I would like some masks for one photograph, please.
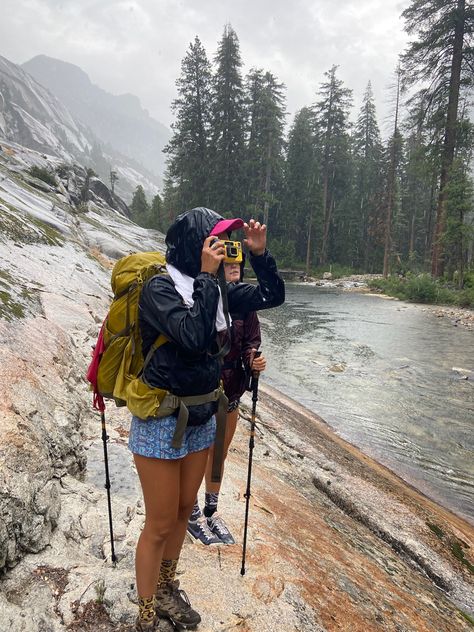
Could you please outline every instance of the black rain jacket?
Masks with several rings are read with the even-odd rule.
[[[187,307],[168,275],[155,276],[145,284],[141,294],[139,308],[139,323],[143,343],[142,348],[144,358],[160,333],[164,334],[169,341],[160,347],[153,355],[146,369],[145,378],[150,385],[165,389],[178,396],[207,394],[219,386],[222,361],[212,356],[218,349],[215,322],[219,297],[217,281],[212,274],[200,272],[203,241],[222,217],[210,209],[197,208],[180,215],[169,229],[166,238],[167,249],[166,260],[185,274],[194,278],[193,307]],[[269,251],[260,256],[250,255],[250,262],[257,276],[258,285],[242,283],[228,285],[229,312],[250,312],[278,306],[284,302],[285,294],[284,283],[278,273],[275,261]],[[199,425],[206,422],[216,410],[217,402],[189,407],[189,425]]]

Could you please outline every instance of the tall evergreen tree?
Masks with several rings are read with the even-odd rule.
[[[144,190],[142,186],[138,185],[134,193],[130,207],[131,217],[133,221],[141,226],[147,227],[149,223],[149,218],[150,208],[146,198]]]
[[[178,215],[183,211],[183,208],[180,201],[179,192],[179,187],[175,183],[167,170],[165,174],[163,190],[163,206],[162,223],[159,228],[165,233]]]
[[[268,224],[270,207],[275,201],[275,181],[279,181],[282,167],[283,131],[285,115],[283,84],[278,83],[272,74],[258,69],[250,72],[246,82],[249,117],[249,128],[246,165],[247,203],[253,213],[258,216],[261,211],[264,223]]]
[[[456,157],[452,166],[449,183],[447,190],[447,212],[446,231],[444,237],[444,244],[446,263],[446,270],[450,278],[454,280],[461,289],[464,284],[464,278],[468,249],[474,238],[474,225],[472,221],[466,221],[474,206],[474,187],[463,159]]]
[[[353,235],[353,266],[369,270],[369,257],[373,251],[373,244],[375,236],[375,228],[378,222],[382,182],[382,169],[383,147],[380,135],[371,83],[369,80],[363,99],[363,103],[356,122],[353,137],[353,148],[355,173],[354,194],[354,211],[351,218],[351,231]]]
[[[210,168],[209,139],[211,120],[211,68],[204,48],[197,36],[182,61],[180,78],[176,82],[179,96],[173,101],[172,108],[177,120],[172,125],[173,135],[165,150],[169,154],[168,167],[168,176],[172,178],[178,189],[179,203],[182,209],[209,205]]]
[[[165,226],[164,209],[163,200],[158,192],[153,198],[149,214],[149,227],[157,229],[163,232],[168,228]]]
[[[474,61],[473,35],[474,31],[474,6],[465,0],[412,0],[409,6],[402,14],[405,19],[407,32],[417,37],[409,45],[403,57],[405,79],[410,86],[419,81],[424,82],[428,109],[437,109],[442,112],[444,139],[441,155],[441,165],[439,179],[439,190],[432,256],[432,275],[439,276],[443,273],[444,261],[444,237],[447,213],[446,204],[450,173],[455,154],[459,99],[464,89],[472,85]]]
[[[443,122],[444,118],[439,108],[433,109],[428,107],[429,95],[427,91],[423,89],[413,95],[407,102],[408,110],[405,126],[407,136],[406,151],[406,167],[403,186],[403,203],[410,226],[410,236],[408,240],[408,256],[416,261],[418,254],[424,268],[431,268],[431,260],[433,229],[435,223],[438,187],[441,159],[441,151],[443,144]]]
[[[350,149],[348,112],[352,104],[352,91],[343,87],[342,81],[336,77],[337,66],[333,66],[329,71],[325,73],[326,81],[321,84],[319,94],[320,98],[314,107],[316,118],[316,134],[317,142],[321,152],[321,171],[323,228],[320,252],[320,265],[326,264],[329,256],[330,242],[333,237],[331,230],[335,225],[341,201],[345,196],[349,182],[347,169],[350,161]]]
[[[231,214],[239,211],[242,207],[245,199],[244,180],[245,136],[245,118],[244,93],[241,72],[242,60],[241,62],[239,42],[235,32],[230,25],[226,25],[215,59],[217,67],[214,79],[213,99],[212,134],[212,193],[211,204],[221,212]]]
[[[383,274],[386,278],[389,272],[390,258],[392,250],[392,228],[394,211],[395,209],[397,189],[397,173],[400,161],[402,139],[399,127],[400,111],[401,83],[401,69],[399,64],[396,71],[396,83],[394,87],[395,93],[393,133],[390,138],[387,149],[388,157],[385,205],[386,210],[384,232],[385,231],[383,269]]]
[[[285,166],[285,179],[282,214],[280,214],[279,231],[284,237],[287,249],[294,251],[296,259],[301,261],[306,259],[307,274],[310,272],[312,245],[312,237],[314,229],[314,218],[319,215],[320,207],[319,171],[316,159],[315,144],[313,138],[313,128],[314,118],[310,108],[302,108],[296,115],[289,133],[287,156]]]

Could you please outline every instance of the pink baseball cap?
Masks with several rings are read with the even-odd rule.
[[[235,218],[233,219],[225,219],[221,220],[215,225],[210,234],[211,235],[218,235],[225,232],[228,232],[242,228],[245,222],[240,218]]]

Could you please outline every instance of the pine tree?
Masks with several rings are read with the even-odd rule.
[[[241,74],[242,61],[240,55],[239,41],[235,32],[230,25],[226,25],[215,59],[217,67],[214,79],[213,100],[212,135],[212,152],[211,156],[212,174],[212,190],[211,205],[222,213],[230,214],[239,212],[243,205],[245,197],[244,172],[245,148],[245,118],[244,95]]]
[[[81,198],[83,203],[85,204],[89,201],[90,195],[90,181],[92,177],[97,177],[97,175],[91,167],[86,168],[86,172],[84,184],[81,190]]]
[[[269,208],[275,204],[275,182],[281,179],[282,164],[283,132],[285,113],[283,86],[271,73],[256,69],[250,72],[246,82],[247,88],[247,99],[249,114],[249,135],[246,164],[247,174],[247,204],[251,207],[251,212],[257,216],[261,213],[264,223],[269,224]]]
[[[403,203],[410,228],[410,234],[408,238],[408,258],[413,262],[419,259],[425,269],[431,268],[431,260],[433,229],[435,223],[439,176],[441,165],[441,157],[443,142],[443,124],[444,118],[440,109],[435,109],[428,107],[430,96],[427,90],[421,89],[407,101],[408,113],[405,124],[407,139],[405,155],[406,167],[403,180]]]
[[[314,116],[310,108],[302,108],[296,115],[289,133],[287,156],[285,166],[285,182],[282,213],[280,215],[279,231],[284,238],[287,248],[293,250],[298,261],[306,260],[306,271],[310,273],[312,249],[312,239],[314,228],[314,219],[320,211],[320,203],[321,193],[319,185],[319,168],[316,162],[315,144],[313,136]]]
[[[385,206],[386,210],[384,231],[385,233],[384,245],[383,276],[387,278],[389,271],[390,257],[392,250],[392,226],[395,207],[396,202],[397,174],[401,153],[402,139],[399,127],[401,87],[401,70],[399,64],[396,71],[394,115],[393,133],[389,141],[387,149],[388,159],[388,165],[386,181],[386,189]]]
[[[179,197],[178,187],[174,182],[167,170],[165,173],[163,191],[163,217],[161,226],[159,227],[162,232],[166,233],[169,227],[180,213],[182,212],[182,206]]]
[[[446,262],[446,270],[449,278],[453,279],[461,289],[464,284],[464,278],[467,256],[467,251],[474,238],[474,226],[472,222],[467,222],[466,219],[472,211],[474,204],[474,188],[465,163],[461,158],[455,158],[451,170],[449,182],[447,189],[447,214],[446,231],[444,237],[444,246]]]
[[[134,193],[130,207],[131,215],[132,220],[139,225],[145,227],[149,226],[149,218],[150,208],[146,198],[144,190],[142,186],[138,185]]]
[[[207,206],[209,202],[210,165],[209,144],[211,113],[211,68],[204,48],[197,36],[182,61],[180,78],[176,82],[179,96],[173,101],[172,108],[177,120],[172,124],[173,136],[165,150],[168,154],[168,174],[178,188],[178,196],[183,210],[199,206]]]
[[[163,201],[158,192],[153,198],[149,214],[149,227],[157,229],[163,232],[168,228],[165,226],[164,209]]]
[[[375,233],[374,227],[377,225],[380,208],[380,202],[382,183],[382,166],[383,148],[376,116],[376,111],[371,84],[369,80],[363,99],[363,103],[355,127],[353,137],[353,145],[355,176],[354,191],[354,212],[351,218],[351,226],[353,250],[352,255],[354,266],[369,270],[369,260],[373,249]]]
[[[427,109],[440,111],[442,115],[444,135],[439,180],[439,190],[432,256],[432,275],[438,276],[442,275],[444,264],[444,235],[446,228],[447,211],[446,207],[449,178],[455,155],[459,99],[461,94],[472,85],[474,60],[473,34],[474,30],[474,6],[465,0],[411,0],[410,5],[402,14],[405,19],[407,33],[418,36],[408,47],[403,57],[404,73],[407,84],[412,85],[416,82],[424,82],[427,99]]]
[[[109,180],[110,182],[112,195],[114,195],[115,191],[115,183],[119,180],[119,176],[118,176],[116,171],[110,168],[109,176]]]
[[[336,77],[337,66],[333,66],[329,71],[325,73],[326,81],[321,84],[319,93],[320,98],[314,107],[316,118],[316,137],[321,153],[322,208],[323,216],[323,229],[320,253],[320,264],[325,265],[328,259],[331,239],[335,236],[331,233],[331,227],[334,227],[336,216],[339,210],[338,206],[345,195],[349,183],[347,170],[350,160],[350,150],[348,113],[352,103],[352,91],[343,87],[343,82]]]

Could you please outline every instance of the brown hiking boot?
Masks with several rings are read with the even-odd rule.
[[[185,592],[179,588],[179,580],[176,580],[158,589],[155,598],[155,609],[157,614],[170,620],[174,627],[178,629],[195,629],[201,620],[200,616],[191,606],[188,598]]]

